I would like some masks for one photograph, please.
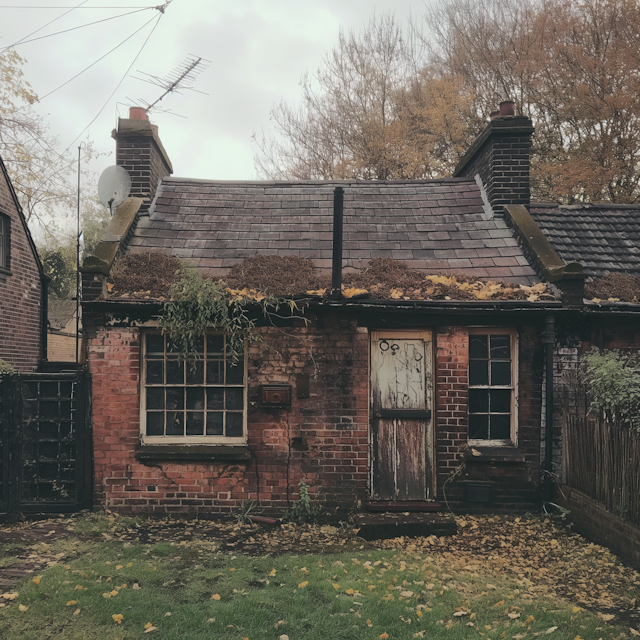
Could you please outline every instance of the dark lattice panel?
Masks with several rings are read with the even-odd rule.
[[[8,430],[8,403],[5,397],[5,387],[7,383],[0,380],[0,505],[5,505],[8,501],[8,488],[6,480],[8,455],[8,445],[6,438]]]
[[[78,385],[76,381],[29,380],[21,383],[22,405],[21,434],[22,446],[22,466],[20,472],[20,501],[24,503],[45,502],[59,502],[72,503],[76,501],[76,442],[75,423],[77,407],[77,391]]]

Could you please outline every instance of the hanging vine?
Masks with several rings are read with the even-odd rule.
[[[192,266],[182,266],[177,273],[178,279],[172,284],[169,293],[170,301],[166,303],[160,318],[160,327],[168,333],[178,349],[179,356],[185,360],[197,360],[197,344],[199,339],[206,334],[207,329],[215,327],[225,332],[227,336],[227,352],[234,366],[240,361],[244,354],[245,342],[264,342],[261,335],[256,331],[257,314],[249,314],[249,309],[259,307],[263,316],[271,321],[272,316],[278,316],[278,310],[283,306],[287,306],[291,314],[299,309],[294,301],[265,295],[253,289],[236,290],[228,288],[224,282],[205,278]]]

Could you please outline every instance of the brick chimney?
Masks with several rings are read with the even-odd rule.
[[[501,102],[499,111],[492,112],[490,122],[474,142],[458,164],[454,172],[453,177],[471,177],[481,181],[488,200],[496,216],[504,217],[504,205],[523,205],[528,207],[530,203],[530,158],[531,136],[535,130],[529,117],[514,115],[514,103],[510,101]]]
[[[158,135],[158,128],[150,123],[145,108],[131,107],[128,119],[118,118],[118,128],[112,131],[112,136],[116,141],[116,164],[122,166],[129,172],[132,181],[131,196],[144,199],[138,215],[146,215],[155,196],[158,185],[162,178],[173,173],[172,165]]]

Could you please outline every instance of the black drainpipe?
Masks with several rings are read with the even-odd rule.
[[[342,268],[343,260],[342,256],[343,246],[343,214],[344,208],[343,204],[344,194],[344,189],[341,187],[336,187],[334,191],[333,239],[332,268],[332,288],[330,298],[334,300],[339,300],[343,299],[342,288]]]
[[[545,473],[544,490],[544,502],[551,502],[553,497],[553,478],[552,474],[553,440],[553,407],[554,409],[553,396],[554,388],[553,383],[554,365],[555,329],[553,316],[546,316],[546,329],[543,341],[545,345],[545,364],[546,368],[545,401],[545,460],[544,469]]]

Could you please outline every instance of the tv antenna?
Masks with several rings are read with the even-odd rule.
[[[138,101],[148,112],[153,109],[169,114],[169,110],[159,109],[155,106],[168,95],[175,92],[179,94],[184,90],[189,90],[208,95],[201,91],[196,90],[193,86],[197,78],[208,66],[211,62],[200,57],[189,54],[186,60],[179,65],[164,78],[143,72],[138,71],[143,77],[134,78],[161,88],[165,91],[154,102],[150,103],[140,99]]]

